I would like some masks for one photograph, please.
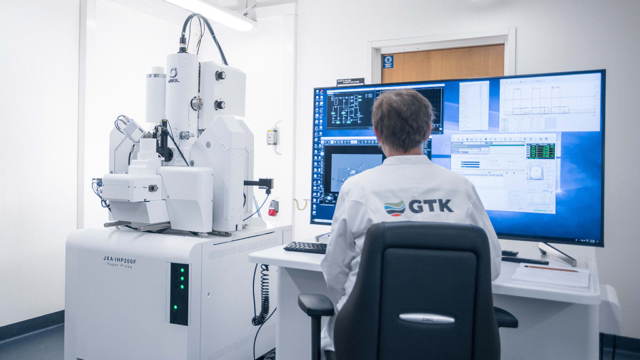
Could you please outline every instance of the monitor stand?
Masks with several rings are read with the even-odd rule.
[[[318,242],[322,242],[327,243],[330,235],[330,232],[329,232],[315,236],[315,241]]]
[[[577,267],[577,260],[556,248],[547,243],[542,242],[538,244],[539,251],[544,255],[550,254],[558,257],[562,260],[566,262],[573,267]]]

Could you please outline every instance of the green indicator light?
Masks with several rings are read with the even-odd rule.
[[[181,285],[181,289],[184,289],[184,285]]]
[[[184,272],[184,268],[181,268],[181,272]]]
[[[174,310],[177,310],[177,305],[174,305]]]
[[[181,277],[181,281],[184,281],[184,277]]]

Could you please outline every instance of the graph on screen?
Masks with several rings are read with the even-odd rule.
[[[600,78],[591,74],[587,74],[579,76],[532,77],[513,79],[501,79],[500,84],[500,132],[541,131],[598,131],[600,124]]]

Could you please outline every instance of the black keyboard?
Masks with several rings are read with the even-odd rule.
[[[290,251],[305,252],[309,253],[326,254],[326,248],[327,244],[321,243],[297,242],[292,242],[286,246],[283,250]]]

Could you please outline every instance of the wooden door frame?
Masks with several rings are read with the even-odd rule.
[[[504,75],[515,75],[515,70],[516,28],[513,27],[497,29],[476,31],[470,33],[437,35],[420,37],[386,40],[368,41],[366,59],[367,57],[365,84],[379,84],[382,80],[382,55],[389,54],[430,50],[437,50],[454,48],[480,46],[493,45],[505,45]]]

